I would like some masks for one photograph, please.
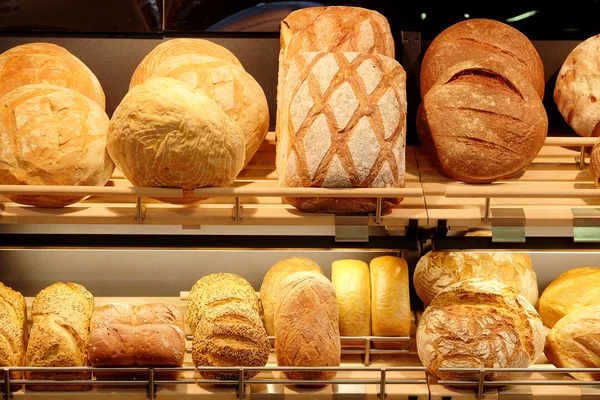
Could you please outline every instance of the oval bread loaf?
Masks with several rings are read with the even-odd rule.
[[[25,358],[28,331],[27,326],[27,307],[23,295],[0,282],[0,367],[9,367],[24,366]],[[10,380],[17,380],[22,379],[23,372],[13,371],[10,374]],[[22,386],[11,384],[11,391],[18,391]]]
[[[371,291],[369,266],[365,262],[358,260],[337,260],[332,263],[332,283],[334,287],[338,304],[340,327],[340,336],[369,336],[371,333]]]

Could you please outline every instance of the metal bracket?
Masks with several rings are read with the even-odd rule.
[[[135,219],[137,223],[143,223],[145,219],[146,209],[146,205],[145,207],[142,203],[141,197],[137,197],[136,200],[136,206]]]
[[[378,197],[376,200],[376,211],[374,219],[374,222],[379,225],[380,223],[381,225],[382,213],[382,198]]]
[[[236,223],[240,223],[243,219],[243,206],[241,206],[239,197],[235,197],[235,201],[232,212],[232,218]]]
[[[524,210],[521,208],[491,208],[490,211],[492,226],[492,242],[497,243],[526,243],[525,228],[525,224],[526,220]]]
[[[151,368],[149,369],[148,390],[147,395],[148,399],[153,400],[156,396],[154,380],[154,370],[155,369]]]
[[[580,155],[574,158],[577,165],[580,170],[584,170],[586,166],[585,158],[586,154],[586,148],[585,146],[581,146],[580,151]]]
[[[369,216],[341,216],[335,215],[335,242],[369,242]]]
[[[581,208],[572,208],[573,222],[573,236],[574,242],[600,242],[600,209],[596,208],[589,209]]]
[[[243,367],[241,367],[239,373],[239,379],[237,391],[236,396],[237,394],[237,398],[241,399],[245,399],[246,395],[245,384],[245,371]]]
[[[2,215],[5,208],[4,204],[0,204],[0,220],[2,219]]]
[[[10,400],[11,398],[10,385],[10,373],[8,368],[5,368],[4,371],[4,396],[3,396],[5,400]]]

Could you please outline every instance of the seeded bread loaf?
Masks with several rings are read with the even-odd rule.
[[[12,367],[24,365],[27,342],[27,313],[25,300],[22,294],[0,283],[0,367]],[[10,379],[15,380],[22,379],[22,372],[11,372]],[[20,389],[22,385],[11,385],[11,391],[15,391]]]

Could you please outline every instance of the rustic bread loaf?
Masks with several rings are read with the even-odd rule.
[[[590,172],[594,180],[595,185],[597,188],[600,187],[600,140],[593,146],[590,156],[590,164],[589,166]]]
[[[515,28],[501,22],[489,19],[477,18],[462,21],[454,24],[443,31],[434,39],[425,52],[421,65],[420,81],[422,98],[432,88],[442,73],[455,64],[468,60],[493,59],[512,69],[523,79],[529,81],[538,95],[539,99],[543,99],[545,83],[543,64],[537,51],[528,38]]]
[[[417,117],[417,130],[423,147],[440,173],[452,179],[470,183],[487,183],[514,175],[531,162],[543,145],[548,130],[548,120],[543,104],[528,81],[506,65],[489,60],[472,60],[456,64],[445,70],[423,99]]]
[[[313,367],[339,366],[341,355],[339,328],[339,316],[335,291],[332,284],[325,276],[308,272],[296,272],[283,279],[279,285],[279,293],[277,297],[274,323],[275,329],[275,349],[278,366]],[[308,372],[286,371],[283,373],[290,379],[318,380],[332,379],[336,376],[336,371]]]
[[[544,354],[552,364],[559,368],[600,368],[600,303],[594,305],[578,308],[559,320],[551,329],[546,340]],[[600,372],[569,373],[574,377],[581,380],[596,381],[600,380]]]
[[[103,109],[105,108],[105,95],[97,78],[85,64],[63,47],[49,43],[28,43],[13,47],[0,55],[0,97],[17,88],[24,85],[44,83],[72,89],[94,101]]]
[[[231,184],[243,166],[245,153],[245,140],[241,127],[225,114],[215,101],[202,92],[194,92],[182,83],[172,78],[155,78],[130,90],[116,109],[111,120],[107,140],[107,147],[111,157],[129,181],[136,186],[149,187],[182,187],[186,194],[183,198],[158,199],[173,203],[193,203],[202,199],[187,194],[197,187],[214,186],[221,187]]]
[[[413,277],[413,282],[416,293],[423,302],[426,307],[439,292],[451,285],[463,280],[472,278],[495,279],[511,287],[530,301],[535,307],[538,299],[538,287],[536,274],[532,267],[529,255],[525,253],[493,252],[476,252],[454,251],[444,252],[430,251],[420,258],[416,266]]]
[[[90,322],[94,308],[94,298],[83,286],[70,282],[64,283],[58,282],[40,291],[32,303],[32,324],[25,359],[26,366],[39,367],[75,367],[88,365],[87,355],[88,351]],[[89,373],[83,372],[64,373],[60,372],[26,372],[26,378],[32,380],[83,380],[91,378]],[[27,389],[34,390],[69,390],[88,390],[92,387],[85,385],[76,386],[66,385],[27,385]]]
[[[220,366],[228,367],[233,366],[265,366],[268,360],[270,349],[270,345],[265,328],[256,309],[246,303],[235,303],[231,302],[206,308],[201,315],[195,331],[192,346],[192,358],[196,367],[207,366],[215,367]],[[201,376],[205,379],[238,379],[238,372],[232,372],[200,371]],[[258,371],[244,373],[244,378],[251,378],[258,374]]]
[[[540,297],[538,307],[540,315],[545,325],[551,328],[562,318],[577,309],[586,306],[600,304],[600,267],[582,267],[565,271],[547,286]]]
[[[24,298],[20,292],[14,290],[0,282],[0,367],[12,367],[24,365],[27,342],[27,316],[26,303]],[[22,379],[22,372],[16,372],[12,371],[10,377],[11,380],[17,380]],[[22,385],[11,385],[11,391],[16,391],[20,389]]]
[[[108,116],[96,102],[71,89],[47,84],[24,85],[3,96],[0,100],[0,184],[25,185],[66,185],[99,186],[105,185],[114,169],[114,165],[106,150],[106,136],[109,124]],[[14,202],[42,207],[60,207],[80,201],[83,196],[19,195],[6,195]]]
[[[554,100],[564,119],[574,130],[579,136],[600,136],[600,88],[600,70],[598,66],[600,59],[600,34],[587,39],[575,47],[565,60],[558,74],[554,91]]]
[[[242,68],[221,59],[209,56],[193,54],[188,54],[167,59],[157,66],[149,79],[160,77],[167,77],[174,78],[186,84],[195,91],[202,91],[214,100],[229,117],[240,125],[245,136],[245,166],[251,160],[266,136],[269,126],[269,114],[267,101],[264,92],[256,80]]]
[[[205,55],[221,59],[239,67],[242,67],[241,63],[229,50],[222,46],[207,40],[194,38],[178,38],[165,41],[157,46],[147,54],[137,67],[131,79],[129,89],[137,85],[144,83],[161,63],[166,60],[173,57],[190,54]]]
[[[441,379],[448,380],[476,380],[479,372],[467,372],[461,373],[441,372],[439,368],[525,368],[531,365],[542,352],[544,345],[544,331],[542,321],[531,303],[512,288],[497,281],[477,278],[462,281],[447,287],[439,293],[425,310],[419,321],[416,337],[418,356],[429,372]],[[503,380],[516,379],[521,374],[513,372],[490,372],[485,374],[485,380]]]
[[[279,126],[276,162],[279,186],[288,187],[329,187],[333,188],[354,187],[404,187],[405,169],[406,115],[406,74],[398,62],[385,56],[362,53],[299,53],[290,60],[280,110],[285,122]],[[376,199],[358,198],[285,198],[287,202],[303,211],[316,212],[359,213],[373,212],[376,208]],[[398,204],[398,198],[383,199],[383,211],[387,212]]]
[[[337,260],[332,263],[332,278],[331,280],[335,290],[339,312],[339,327],[341,336],[369,336],[371,333],[371,297],[370,274],[369,267],[365,262],[358,260]]]
[[[313,261],[304,257],[290,257],[281,260],[274,264],[265,275],[260,290],[260,302],[262,306],[264,318],[264,325],[269,335],[275,335],[275,328],[274,323],[275,315],[275,311],[277,304],[277,298],[280,292],[279,284],[284,278],[293,273],[303,271],[322,275],[323,273],[320,267]]]

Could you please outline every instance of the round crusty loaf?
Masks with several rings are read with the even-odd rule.
[[[547,286],[540,297],[538,307],[540,315],[545,325],[551,328],[562,318],[577,309],[586,306],[600,304],[600,267],[581,267],[569,270],[561,274]]]
[[[423,302],[426,307],[439,292],[451,285],[463,280],[474,278],[495,279],[511,287],[528,300],[535,306],[538,299],[538,287],[536,274],[532,267],[529,255],[525,253],[491,252],[467,252],[463,251],[443,252],[430,251],[419,259],[414,272],[413,282],[416,293]]]
[[[530,163],[542,147],[547,133],[548,121],[544,106],[529,82],[508,66],[489,60],[472,60],[456,64],[444,71],[434,86],[427,92],[419,109],[417,119],[417,130],[423,147],[440,173],[452,179],[470,183],[487,183],[514,175]]]
[[[221,59],[209,56],[193,54],[187,54],[167,59],[159,64],[149,78],[164,77],[174,78],[186,84],[192,89],[201,91],[211,97],[232,120],[238,123],[244,132],[246,144],[244,165],[248,164],[265,138],[269,127],[269,114],[267,101],[264,92],[256,80],[242,68]]]
[[[271,267],[264,277],[260,290],[260,301],[262,305],[265,327],[269,335],[275,335],[274,316],[277,297],[280,291],[279,286],[280,282],[287,276],[293,273],[303,271],[322,275],[323,273],[320,267],[313,261],[304,257],[290,257],[279,261]]]
[[[544,353],[550,362],[558,368],[600,368],[600,340],[600,304],[582,307],[568,314],[557,322],[549,332],[545,346]],[[600,380],[600,372],[591,373],[570,373],[575,379],[594,381]]]
[[[194,92],[182,83],[172,78],[155,78],[130,90],[116,109],[111,120],[107,141],[107,147],[111,157],[132,184],[143,187],[181,187],[188,193],[197,187],[214,186],[218,187],[229,186],[243,167],[245,142],[243,133],[239,125],[229,118],[212,99],[202,92]],[[158,200],[174,203],[193,203],[202,199],[191,196]]]
[[[461,21],[445,29],[433,40],[426,51],[421,64],[420,82],[422,98],[431,89],[443,72],[455,64],[467,60],[488,59],[492,58],[508,67],[512,68],[517,74],[531,83],[538,95],[539,99],[543,99],[545,83],[543,64],[538,52],[528,38],[515,28],[498,21],[480,18]]]
[[[593,147],[590,156],[590,172],[593,178],[594,178],[594,182],[596,187],[600,188],[600,139]]]
[[[244,303],[253,309],[259,315],[259,307],[258,298],[254,289],[249,282],[239,275],[228,273],[212,273],[198,280],[192,288],[188,296],[188,303],[185,318],[193,333],[194,332],[205,310],[215,305],[219,305],[229,303]]]
[[[579,136],[600,136],[600,70],[597,66],[600,62],[600,34],[587,39],[575,47],[565,60],[558,74],[554,91],[554,100],[564,119],[574,130]]]
[[[194,54],[210,56],[224,60],[236,66],[243,68],[240,62],[229,50],[222,46],[207,40],[190,38],[178,38],[165,41],[158,45],[151,51],[147,54],[137,67],[131,79],[129,89],[137,85],[144,83],[152,74],[158,65],[170,58],[182,55]]]
[[[49,43],[28,43],[11,48],[0,55],[0,97],[20,86],[42,83],[55,85],[72,89],[91,99],[97,103],[104,109],[105,105],[105,95],[97,78],[85,64],[63,47]]]
[[[416,339],[419,358],[429,372],[441,379],[448,380],[466,380],[477,379],[478,372],[461,373],[439,372],[439,368],[525,368],[532,364],[542,352],[544,344],[544,329],[540,317],[530,302],[510,287],[495,280],[469,279],[450,286],[439,293],[425,310],[417,327]],[[512,372],[491,372],[485,374],[485,380],[499,380],[516,379],[521,374]]]
[[[106,150],[106,136],[109,124],[109,119],[104,110],[95,102],[75,91],[67,88],[45,84],[23,85],[0,98],[0,180],[0,184],[25,185],[58,185],[103,186],[109,179],[114,169],[114,165]],[[83,196],[21,195],[6,195],[14,202],[42,207],[61,207],[81,200]]]

